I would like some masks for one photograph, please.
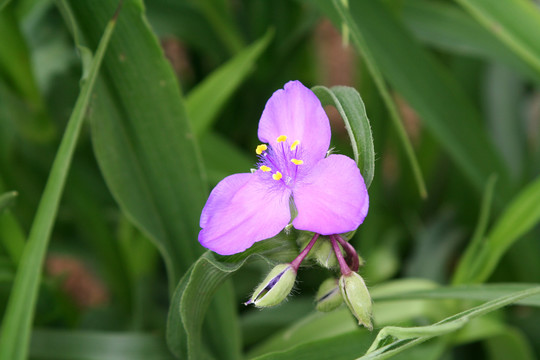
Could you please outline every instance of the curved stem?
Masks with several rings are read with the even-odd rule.
[[[335,235],[331,235],[330,238],[332,246],[338,261],[342,275],[347,276],[349,276],[352,272],[352,271],[347,264],[344,258],[340,248],[336,240]]]
[[[301,263],[310,251],[319,237],[319,233],[316,233],[313,237],[308,244],[300,253],[290,264],[292,268],[296,271],[298,271],[298,269]]]
[[[353,246],[339,235],[335,235],[336,239],[343,248],[347,254],[347,259],[349,264],[352,271],[357,272],[360,266],[358,254]]]

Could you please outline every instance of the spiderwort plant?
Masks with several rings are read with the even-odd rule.
[[[345,155],[329,154],[331,132],[328,118],[319,100],[314,93],[298,81],[291,81],[271,96],[266,105],[259,122],[258,137],[262,143],[255,150],[259,160],[256,168],[252,172],[232,175],[222,180],[211,193],[201,214],[199,240],[202,245],[222,255],[230,255],[244,251],[256,242],[273,237],[290,224],[297,230],[314,233],[311,239],[292,263],[278,265],[255,291],[251,300],[245,303],[263,307],[275,305],[283,300],[293,287],[299,266],[320,237],[327,241],[331,240],[343,276],[349,276],[352,271],[358,271],[358,256],[352,246],[338,235],[356,230],[367,215],[369,201],[365,182],[355,162]],[[346,261],[341,252],[340,244],[347,255]],[[341,239],[339,246],[335,239]]]

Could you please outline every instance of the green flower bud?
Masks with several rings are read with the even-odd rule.
[[[330,241],[328,237],[324,236],[320,236],[318,240],[313,247],[307,256],[308,259],[312,259],[316,261],[322,267],[330,269],[334,269],[338,267],[338,262],[334,252]],[[312,238],[314,233],[309,232],[302,232],[297,239],[300,249],[304,249]]]
[[[257,307],[269,307],[277,305],[283,301],[290,293],[295,282],[296,272],[290,264],[281,264],[274,267],[259,286],[255,290],[250,300],[244,304],[246,305],[253,304]]]
[[[323,312],[328,312],[333,310],[340,306],[343,302],[343,298],[340,292],[340,289],[338,285],[338,280],[334,278],[329,278],[323,282],[320,286],[316,296],[316,310]]]
[[[357,272],[353,272],[348,275],[342,275],[339,282],[341,293],[347,305],[352,313],[358,320],[360,325],[363,325],[371,331],[373,328],[371,320],[372,314],[372,301],[368,290],[362,277]]]
[[[311,257],[316,259],[317,263],[326,268],[330,269],[337,268],[338,264],[337,258],[333,250],[332,246],[330,242],[327,238],[320,238],[315,245],[310,253]]]

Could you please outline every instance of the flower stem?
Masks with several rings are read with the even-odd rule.
[[[357,253],[355,249],[349,242],[345,240],[339,235],[335,235],[336,239],[343,248],[347,254],[347,259],[349,264],[350,262],[350,267],[352,271],[357,272],[359,268],[359,258]]]
[[[301,251],[299,255],[291,262],[290,266],[296,271],[298,271],[298,267],[299,269],[301,263],[310,251],[319,237],[319,233],[316,233],[305,248]]]
[[[347,264],[344,258],[338,243],[337,243],[335,235],[331,235],[330,238],[332,246],[338,261],[342,275],[347,276],[349,276],[352,272],[352,271]]]

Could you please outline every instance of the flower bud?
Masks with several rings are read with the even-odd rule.
[[[327,236],[320,236],[318,240],[313,247],[307,256],[308,259],[313,259],[321,266],[328,269],[334,269],[338,267],[338,262],[331,244]],[[306,232],[302,232],[297,239],[298,244],[302,250],[307,246],[309,242],[313,237],[314,233]]]
[[[322,238],[317,242],[313,248],[311,253],[312,257],[316,259],[317,263],[323,267],[330,269],[337,268],[338,264],[337,258],[330,242],[327,238]]]
[[[338,280],[334,278],[329,278],[323,282],[320,286],[316,296],[316,310],[323,312],[329,312],[335,309],[340,306],[343,302],[343,298],[340,292],[338,284]]]
[[[371,320],[372,314],[372,303],[370,295],[363,279],[358,273],[353,272],[348,275],[342,275],[339,282],[341,293],[347,305],[352,313],[358,320],[360,325],[363,325],[371,331],[373,328]]]
[[[246,305],[253,304],[257,307],[269,307],[277,305],[285,299],[291,291],[294,285],[296,276],[296,272],[290,264],[281,264],[274,267],[261,284],[257,287],[249,301],[244,304]]]

